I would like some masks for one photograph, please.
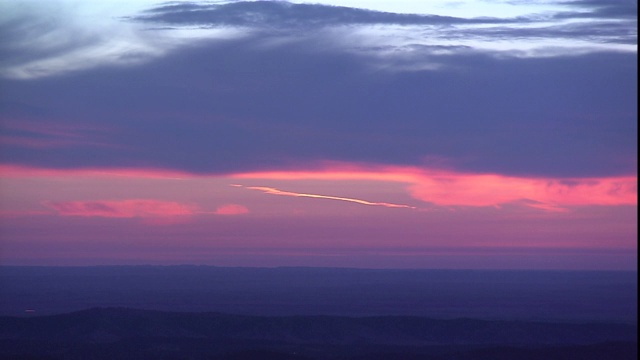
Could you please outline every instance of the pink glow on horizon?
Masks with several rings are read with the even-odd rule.
[[[250,212],[248,208],[242,205],[236,204],[228,204],[218,207],[214,212],[214,214],[219,215],[240,215],[247,214]]]
[[[95,261],[116,262],[128,259],[135,263],[174,261],[220,265],[274,264],[280,266],[297,262],[327,266],[400,266],[472,268],[491,266],[540,268],[570,266],[566,263],[579,258],[576,268],[618,267],[629,268],[636,262],[637,242],[637,207],[616,205],[636,204],[636,176],[587,179],[552,179],[513,177],[494,174],[470,174],[412,167],[398,167],[341,165],[304,171],[287,171],[220,175],[146,169],[93,169],[59,170],[0,166],[0,218],[3,222],[3,257],[9,261],[31,261],[35,264],[51,261]],[[388,208],[380,204],[418,207],[416,211]]]
[[[376,166],[355,165],[339,163],[329,163],[329,165],[305,170],[254,172],[231,174],[196,174],[174,170],[144,169],[48,169],[14,166],[0,166],[0,177],[10,178],[23,177],[64,177],[69,176],[111,178],[185,179],[223,178],[267,180],[323,180],[330,181],[353,180],[368,180],[406,184],[408,193],[415,199],[439,206],[498,207],[505,204],[515,203],[547,211],[565,211],[566,207],[595,205],[604,206],[637,205],[637,176],[628,176],[593,178],[531,178],[508,176],[497,174],[476,174],[412,167]],[[326,195],[294,193],[298,196],[332,198]],[[353,199],[346,197],[340,199],[335,200]]]
[[[78,201],[46,202],[43,204],[58,212],[59,215],[64,216],[97,217],[124,218],[151,218],[162,217],[189,216],[198,213],[197,207],[190,205],[182,204],[174,202],[144,199],[129,199],[127,200],[112,200]]]

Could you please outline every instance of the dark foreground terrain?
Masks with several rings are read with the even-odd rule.
[[[564,359],[637,359],[637,325],[592,323],[580,324],[509,321],[495,321],[464,319],[438,320],[419,317],[395,316],[369,317],[303,316],[270,317],[230,315],[215,313],[190,313],[166,312],[120,308],[97,308],[62,315],[0,318],[0,357],[4,359]]]
[[[394,359],[492,359],[563,359],[637,359],[637,272],[561,271],[411,270],[383,270],[308,268],[224,268],[205,266],[99,266],[95,267],[0,267],[0,359]]]
[[[464,318],[504,320],[637,323],[637,272],[567,271],[418,270],[387,270],[324,268],[230,268],[206,266],[96,266],[92,267],[0,267],[0,315],[25,316],[25,309],[34,309],[37,315],[61,314],[97,307],[121,307],[154,310],[194,312],[218,312],[234,314],[279,316],[300,315],[373,316],[382,315],[416,316],[445,319]]]

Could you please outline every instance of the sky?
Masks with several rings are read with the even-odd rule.
[[[55,265],[184,264],[263,267],[298,266],[380,268],[637,270],[637,2],[628,0],[298,1],[136,1],[20,0],[0,3],[0,265]]]

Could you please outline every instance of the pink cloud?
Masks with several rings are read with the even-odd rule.
[[[99,217],[124,218],[156,218],[180,216],[187,216],[197,214],[198,210],[195,206],[174,202],[144,199],[130,199],[126,200],[110,200],[78,201],[44,202],[45,205],[57,211],[59,215],[64,216]]]
[[[637,178],[631,177],[572,179],[550,179],[520,178],[497,175],[453,174],[445,174],[433,176],[425,175],[418,177],[414,183],[408,188],[414,198],[439,205],[452,206],[492,206],[516,202],[524,200],[531,201],[530,206],[545,209],[553,209],[558,207],[596,205],[637,205]]]
[[[235,204],[227,204],[219,207],[215,210],[214,214],[219,215],[240,215],[249,213],[249,209],[246,207],[241,205]]]
[[[419,200],[441,206],[466,206],[475,207],[498,206],[505,204],[516,203],[548,211],[557,211],[567,207],[597,205],[606,206],[629,205],[637,205],[637,176],[590,178],[532,178],[508,176],[497,174],[475,174],[408,167],[360,166],[340,165],[308,171],[264,172],[237,174],[233,177],[246,179],[315,180],[371,180],[406,183],[411,196]]]
[[[191,179],[213,177],[227,177],[235,179],[284,180],[290,181],[303,180],[341,181],[346,180],[368,180],[393,183],[406,184],[406,191],[414,198],[427,203],[439,206],[461,206],[476,207],[499,206],[506,204],[517,204],[546,211],[562,211],[569,207],[594,205],[601,206],[637,205],[637,176],[628,176],[589,178],[541,178],[508,176],[497,174],[479,174],[410,167],[377,166],[336,163],[328,163],[323,166],[304,170],[262,172],[222,175],[205,175],[154,169],[82,169],[66,170],[33,168],[10,166],[0,166],[0,177],[44,177],[67,176],[106,178],[138,178]],[[303,193],[292,193],[288,195],[312,197],[335,198],[329,195],[319,195],[314,190]],[[371,202],[351,197],[339,198],[334,200]],[[235,212],[244,210],[219,209],[212,213]],[[109,211],[106,207],[102,212],[106,215]],[[286,193],[278,189],[280,196]]]

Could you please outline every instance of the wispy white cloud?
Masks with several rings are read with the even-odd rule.
[[[453,12],[439,13],[419,13],[420,6],[413,6],[417,11],[413,13],[381,12],[367,9],[381,9],[372,2],[340,3],[327,6],[300,1],[295,3],[281,2],[244,2],[210,5],[189,4],[158,7],[134,19],[144,22],[167,24],[177,27],[200,25],[210,27],[241,27],[259,29],[262,34],[269,34],[269,42],[276,38],[306,37],[317,38],[318,34],[331,35],[333,46],[341,44],[345,50],[360,51],[393,59],[393,54],[403,57],[410,55],[409,49],[412,45],[435,46],[468,46],[478,51],[496,52],[501,55],[521,57],[544,57],[606,51],[622,51],[635,52],[637,39],[637,20],[629,15],[633,11],[628,7],[613,5],[614,11],[601,11],[601,7],[591,4],[580,5],[559,1],[523,3],[487,1],[460,1],[455,8],[447,6]],[[444,2],[429,7],[434,10],[448,8]],[[423,66],[403,67],[404,70],[425,70]],[[313,31],[290,31],[296,29],[313,29]],[[414,61],[427,55],[423,52]]]
[[[637,52],[637,19],[620,16],[615,12],[596,11],[604,6],[581,7],[565,2],[534,2],[530,4],[514,2],[478,1],[450,2],[438,2],[429,6],[403,5],[395,4],[384,13],[384,2],[340,2],[331,6],[302,1],[289,3],[282,1],[237,2],[208,4],[182,3],[164,3],[153,9],[151,2],[143,2],[151,9],[141,12],[142,6],[119,6],[130,11],[127,17],[117,6],[89,5],[85,2],[56,0],[43,7],[40,2],[17,1],[21,6],[0,5],[0,28],[4,38],[0,50],[8,55],[0,64],[0,76],[21,79],[44,77],[103,66],[126,66],[139,65],[170,54],[194,41],[229,39],[260,34],[265,44],[286,43],[294,39],[305,42],[318,41],[318,37],[330,37],[331,48],[342,47],[342,51],[354,51],[371,57],[374,67],[391,70],[414,71],[438,69],[440,64],[431,57],[439,54],[422,51],[418,53],[410,49],[412,45],[468,47],[481,51],[519,57],[544,57],[605,51]],[[300,28],[312,28],[314,31],[291,31]],[[393,8],[404,9],[404,13],[393,13]],[[427,14],[427,8],[436,11]],[[411,65],[404,63],[409,57]]]
[[[128,66],[141,65],[170,53],[179,47],[191,43],[193,39],[206,38],[210,39],[234,37],[240,31],[228,29],[191,29],[186,36],[183,28],[172,31],[154,31],[145,24],[127,20],[116,6],[107,6],[110,2],[84,2],[59,0],[48,2],[17,1],[13,3],[0,3],[0,27],[4,39],[0,49],[4,56],[0,64],[0,77],[15,79],[29,79],[46,77],[107,66]],[[132,11],[140,10],[134,6],[123,7]],[[185,35],[190,41],[185,41]]]

